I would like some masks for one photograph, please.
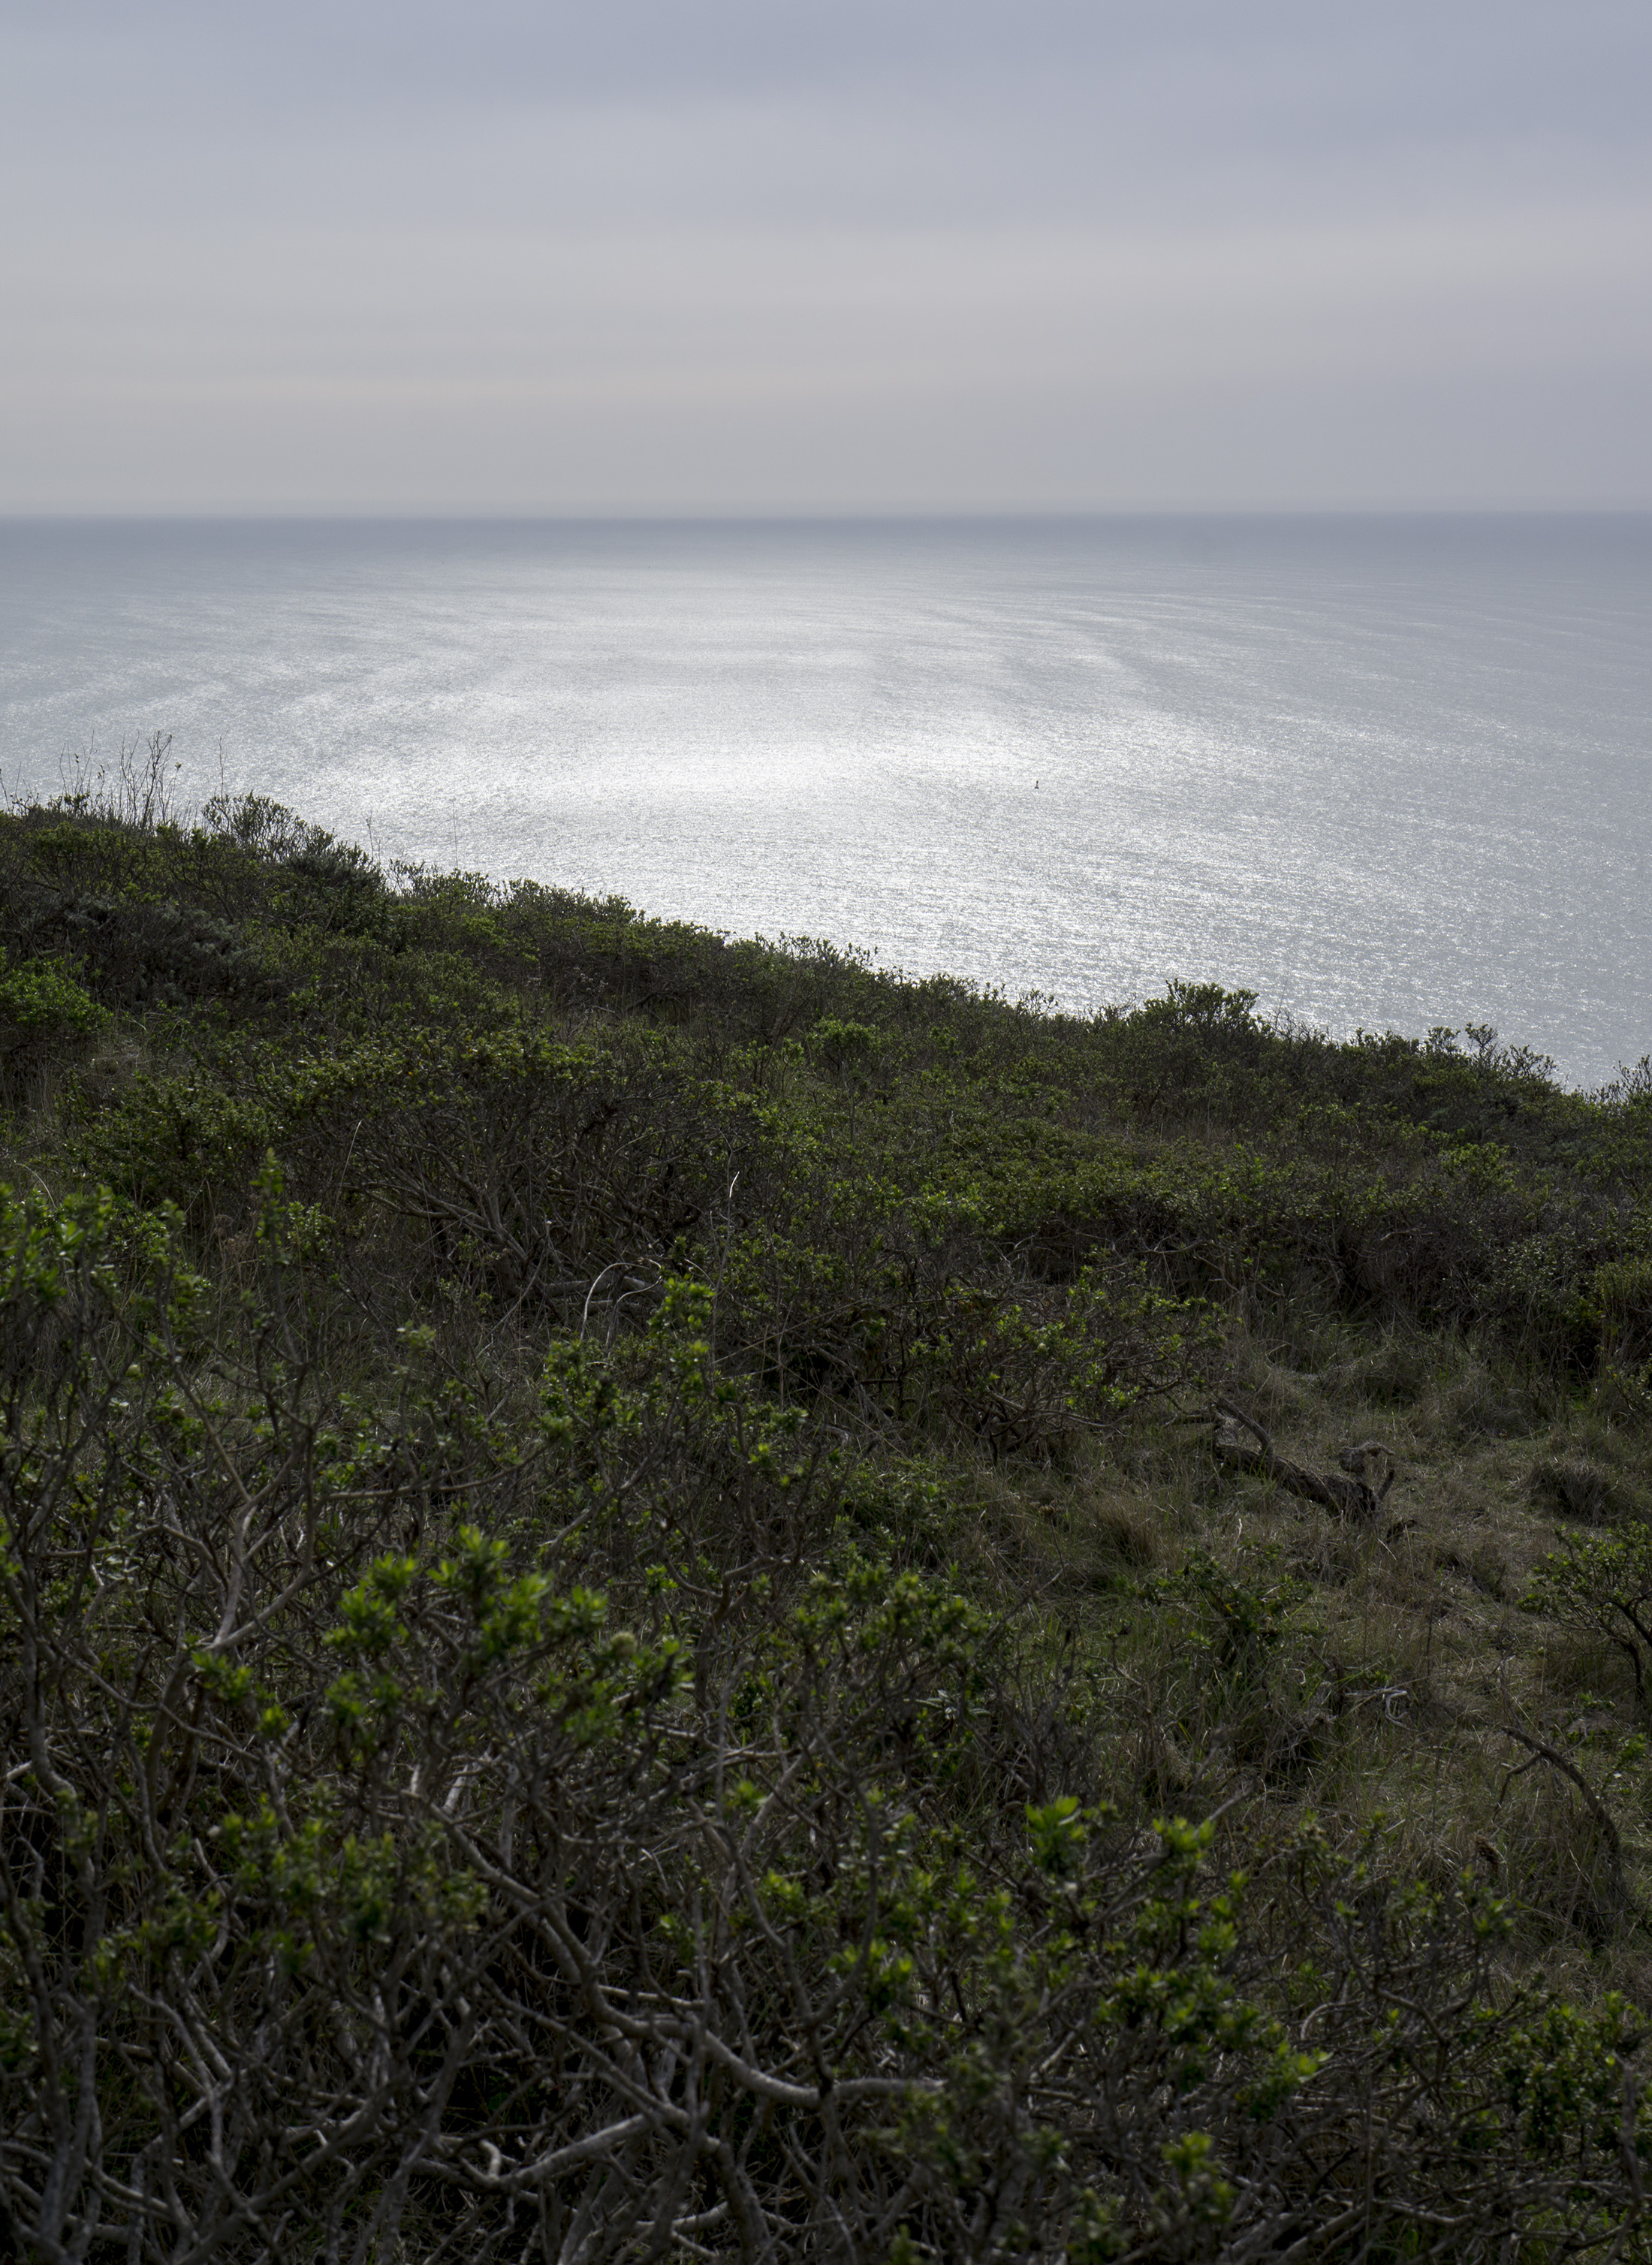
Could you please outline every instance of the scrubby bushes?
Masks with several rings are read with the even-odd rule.
[[[742,2259],[1400,2260],[1648,2254],[1641,2190],[1652,2133],[1639,2017],[1605,1985],[1545,1970],[1556,1941],[1598,1960],[1639,1923],[1634,1839],[1612,1818],[1645,1790],[1641,1749],[1590,1693],[1552,1738],[1488,1686],[1470,1707],[1383,1633],[1352,1649],[1335,1589],[1361,1555],[1410,1581],[1407,1521],[1263,1545],[1201,1527],[1189,1509],[1197,1429],[1219,1397],[1263,1379],[1270,1420],[1334,1394],[1401,1422],[1470,1387],[1642,1421],[1647,1137],[1638,1091],[1584,1102],[1483,1033],[1335,1045],[1208,986],[1081,1024],[942,982],[904,985],[829,947],[738,945],[545,889],[377,867],[272,804],[247,797],[193,827],[73,805],[0,822],[0,1013],[46,1050],[15,1084],[0,1237],[0,2253],[47,2260]],[[1524,1448],[1522,1497],[1613,1523],[1485,1586],[1644,1679],[1646,1537],[1632,1478],[1574,1500],[1581,1450]],[[1426,1854],[1350,1789],[1443,1756],[1488,1781],[1489,1855]],[[1029,1537],[1060,1527],[1081,1572]]]
[[[106,1201],[14,1207],[6,1221],[2,1712],[10,1768],[0,1839],[5,2006],[0,2184],[15,2238],[54,2261],[108,2244],[137,2259],[396,2254],[402,2239],[473,2259],[683,2247],[754,2257],[1159,2257],[1497,2254],[1513,2227],[1541,2227],[1550,2255],[1635,2228],[1648,2122],[1634,2017],[1493,1986],[1505,1910],[1467,1880],[1443,1893],[1400,1888],[1372,1847],[1340,1854],[1306,1816],[1224,1872],[1214,1824],[1132,1824],[1104,1794],[1106,1753],[1030,1637],[941,1581],[868,1554],[854,1530],[901,1509],[807,1421],[779,1415],[714,1362],[703,1289],[670,1285],[645,1336],[608,1355],[568,1340],[508,1407],[433,1363],[416,1331],[377,1410],[327,1387],[303,1272],[317,1223],[266,1178],[258,1233],[273,1300],[248,1313],[239,1358],[210,1347],[203,1291],[162,1227],[126,1222]],[[1219,1708],[1256,1690],[1281,1629],[1270,1609],[1197,1568],[1183,1585]],[[1064,1737],[1029,1735],[1030,1694],[1066,1717]]]

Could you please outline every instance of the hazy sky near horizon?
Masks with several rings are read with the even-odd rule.
[[[670,511],[1652,506],[1652,9],[1636,0],[0,0],[0,511]]]

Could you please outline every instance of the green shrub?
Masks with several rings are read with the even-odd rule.
[[[1603,1534],[1568,1535],[1561,1550],[1548,1555],[1532,1582],[1523,1601],[1527,1610],[1546,1612],[1566,1626],[1601,1635],[1628,1659],[1632,1668],[1637,1700],[1645,1704],[1648,1657],[1652,1655],[1652,1526],[1637,1522]]]
[[[55,1038],[81,1038],[93,1034],[107,1026],[109,1015],[60,963],[47,959],[35,959],[8,966],[0,958],[0,1045],[9,1049]]]

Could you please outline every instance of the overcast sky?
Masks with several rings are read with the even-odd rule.
[[[894,510],[1652,506],[1651,5],[1639,0],[0,0],[0,510]]]

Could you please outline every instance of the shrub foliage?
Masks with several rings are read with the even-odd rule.
[[[1638,2014],[1611,1990],[1560,1992],[1529,1955],[1519,1888],[1460,1868],[1418,1877],[1389,1827],[1322,1809],[1312,1773],[1400,1687],[1321,1677],[1305,1584],[1270,1565],[1190,1555],[1161,1576],[1103,1582],[1090,1617],[1059,1609],[980,1539],[982,1486],[1072,1479],[1212,1404],[1246,1313],[1314,1294],[1350,1327],[1470,1329],[1574,1390],[1644,1392],[1645,1096],[1568,1096],[1486,1034],[1337,1045],[1263,1023],[1246,996],[1183,986],[1144,1009],[1075,1025],[945,984],[900,985],[824,948],[739,946],[542,890],[375,867],[269,804],[248,799],[193,831],[79,808],[17,813],[0,833],[8,952],[0,1003],[34,1047],[0,1221],[0,2252],[44,2260],[499,2259],[1200,2260],[1640,2257],[1652,2116]],[[1643,1662],[1646,1533],[1634,1523],[1572,1541],[1538,1575],[1530,1606]],[[1147,1662],[1159,1679],[1157,1759],[1143,1759]]]

